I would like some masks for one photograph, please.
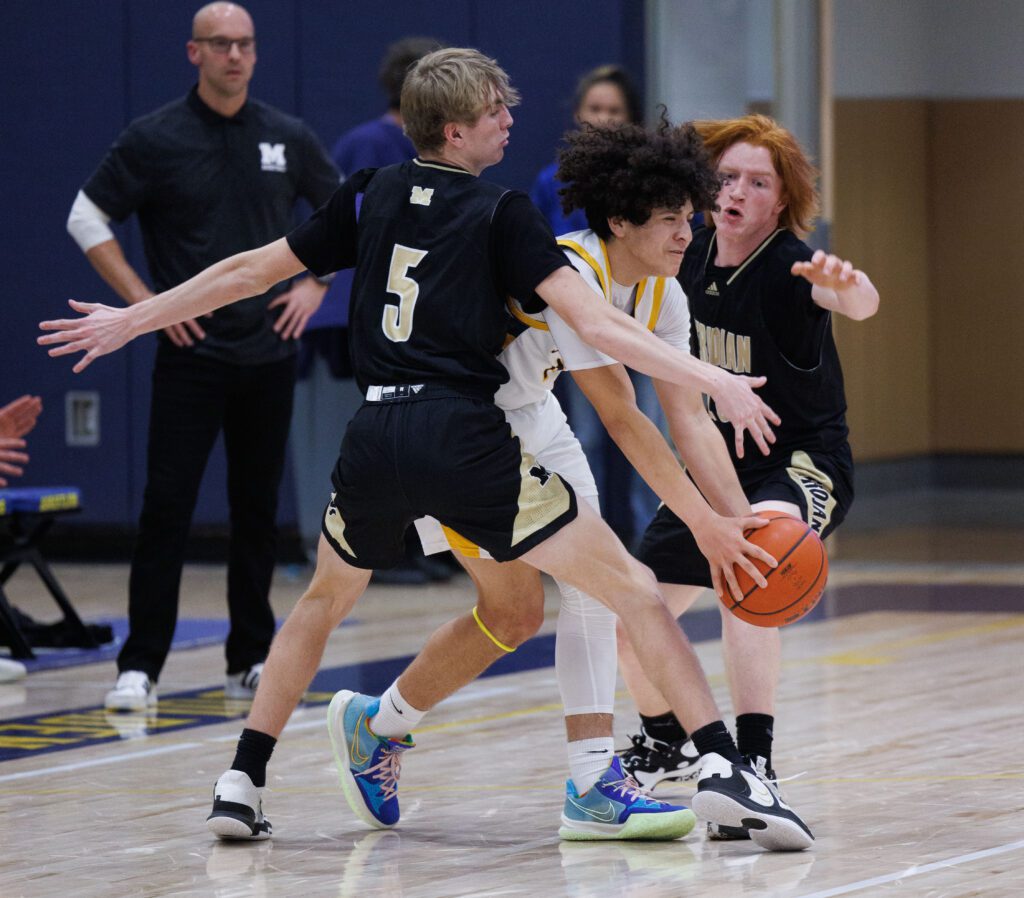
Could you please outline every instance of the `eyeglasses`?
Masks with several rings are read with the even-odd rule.
[[[236,39],[232,39],[218,36],[219,37],[195,37],[191,39],[195,42],[204,42],[208,43],[212,51],[221,55],[226,55],[230,52],[233,45],[237,45],[240,53],[247,54],[254,52],[256,42],[254,37],[248,37]]]

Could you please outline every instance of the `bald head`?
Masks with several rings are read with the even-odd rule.
[[[216,32],[219,27],[228,26],[247,26],[250,33],[254,33],[254,25],[251,17],[245,8],[237,4],[217,0],[202,7],[194,14],[192,29],[192,38],[208,36]]]
[[[246,101],[248,86],[253,74],[256,57],[255,33],[252,18],[242,6],[228,2],[213,2],[202,7],[194,16],[192,37],[187,46],[189,59],[198,69],[198,90],[200,98],[210,107],[225,116],[233,116]]]

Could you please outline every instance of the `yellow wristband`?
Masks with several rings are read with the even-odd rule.
[[[481,620],[478,613],[476,605],[473,607],[472,613],[475,621],[480,629],[492,643],[505,653],[510,653],[515,651],[515,647],[511,647],[504,644],[496,638]]]

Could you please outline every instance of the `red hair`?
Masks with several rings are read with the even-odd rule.
[[[819,212],[819,199],[816,187],[817,171],[803,151],[793,134],[766,115],[748,115],[737,119],[697,121],[693,123],[702,138],[715,166],[730,147],[738,143],[745,143],[766,148],[781,182],[781,200],[786,204],[779,216],[779,226],[790,230],[802,237],[813,229],[813,223]]]

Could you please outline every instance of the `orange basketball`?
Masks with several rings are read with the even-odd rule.
[[[815,532],[803,521],[779,511],[758,511],[757,516],[771,519],[765,527],[748,531],[745,535],[748,540],[764,549],[778,561],[778,567],[770,569],[760,561],[753,561],[767,579],[767,588],[758,588],[746,572],[736,568],[737,580],[745,598],[739,603],[728,593],[721,600],[732,613],[748,623],[768,628],[780,627],[800,619],[816,605],[824,591],[828,574],[828,559],[823,543]]]

